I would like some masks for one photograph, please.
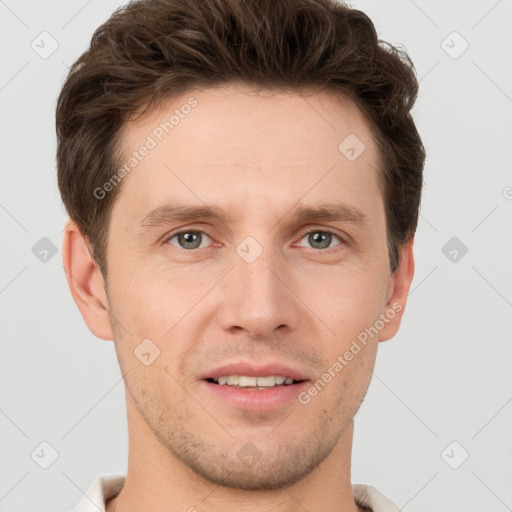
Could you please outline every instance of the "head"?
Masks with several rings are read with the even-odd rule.
[[[242,488],[282,487],[305,476],[327,458],[349,427],[369,385],[378,343],[397,333],[414,270],[412,244],[418,218],[425,153],[410,113],[419,87],[408,55],[379,40],[368,16],[331,0],[207,0],[135,1],[117,12],[95,32],[89,49],[73,65],[57,104],[58,184],[71,221],[65,230],[64,260],[71,291],[91,331],[101,338],[114,340],[130,403],[163,448],[198,474],[220,484]],[[215,372],[228,363],[264,366],[270,362],[296,374],[302,395],[277,407],[236,407],[213,391]],[[256,463],[245,464],[242,450],[254,450]],[[183,214],[184,207],[198,207],[194,215]]]

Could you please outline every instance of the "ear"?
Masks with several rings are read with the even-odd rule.
[[[413,247],[414,238],[411,238],[407,243],[402,246],[399,251],[399,263],[397,268],[390,280],[386,304],[381,317],[384,323],[384,327],[379,331],[379,341],[385,341],[394,337],[398,331],[404,311],[410,287],[413,279],[415,266],[414,264]]]
[[[104,280],[98,265],[91,257],[88,241],[82,234],[74,221],[69,220],[66,225],[64,231],[62,248],[63,264],[69,288],[74,299],[90,331],[99,338],[106,340],[114,340],[109,318],[107,299]]]

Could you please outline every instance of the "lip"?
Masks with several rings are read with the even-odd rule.
[[[269,362],[264,364],[257,364],[246,362],[235,362],[218,367],[202,375],[200,383],[205,394],[215,401],[219,401],[224,405],[244,410],[261,412],[274,410],[297,401],[299,394],[310,386],[310,381],[304,373],[287,365]],[[264,389],[253,389],[216,384],[207,380],[229,375],[239,375],[256,377],[274,375],[288,377],[301,382]]]
[[[298,395],[310,386],[310,382],[306,380],[294,384],[277,386],[271,388],[259,390],[255,389],[241,388],[225,385],[220,385],[203,379],[200,384],[210,403],[219,400],[225,407],[225,403],[232,408],[241,409],[248,411],[256,411],[260,413],[274,410],[292,403],[298,403]]]
[[[247,376],[255,377],[262,376],[282,376],[291,378],[297,381],[304,380],[308,380],[308,377],[298,370],[280,363],[268,363],[256,365],[257,364],[246,362],[233,362],[222,366],[210,371],[199,377],[199,378],[203,380],[232,375]]]

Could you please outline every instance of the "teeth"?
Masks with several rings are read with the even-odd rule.
[[[238,379],[238,386],[241,387],[247,387],[256,386],[257,382],[257,377],[239,376]]]
[[[271,387],[275,385],[277,380],[275,376],[267,376],[265,377],[257,377],[257,385],[259,386],[268,387],[266,386]]]
[[[246,376],[231,375],[227,376],[222,376],[212,379],[220,385],[226,385],[238,387],[249,387],[270,388],[275,386],[284,384],[287,385],[292,384],[295,380],[282,376],[260,376],[256,377]]]

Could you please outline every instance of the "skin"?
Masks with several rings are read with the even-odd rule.
[[[389,340],[398,330],[414,272],[413,239],[401,248],[399,269],[391,276],[387,249],[384,204],[377,180],[381,157],[367,122],[348,98],[325,91],[305,96],[281,92],[256,93],[245,86],[225,86],[187,93],[175,98],[143,118],[126,125],[121,145],[126,156],[141,146],[155,127],[193,96],[199,103],[124,179],[111,216],[107,254],[108,296],[100,270],[88,253],[88,243],[72,220],[66,225],[63,246],[64,266],[72,295],[93,335],[113,342],[125,383],[130,444],[127,478],[121,493],[107,504],[107,512],[178,511],[282,511],[317,510],[354,512],[360,510],[351,494],[350,469],[354,417],[369,386],[379,341]],[[303,372],[315,383],[360,334],[395,304],[395,315],[306,406],[294,399],[270,411],[245,411],[205,392],[200,375],[227,362],[278,360]],[[140,228],[140,221],[153,207],[178,200],[191,204],[217,204],[233,216],[224,222],[197,220]],[[358,208],[368,217],[367,226],[343,221],[301,222],[289,213],[299,200],[308,207],[335,200]],[[337,148],[350,133],[365,143],[364,153],[351,162]],[[250,235],[264,251],[250,264],[240,257],[235,248]],[[143,339],[150,339],[161,352],[147,367],[133,353]],[[334,233],[327,248],[304,232],[310,228]],[[200,235],[194,250],[174,233],[185,228]],[[255,461],[249,466],[239,454],[244,446],[252,446]]]

